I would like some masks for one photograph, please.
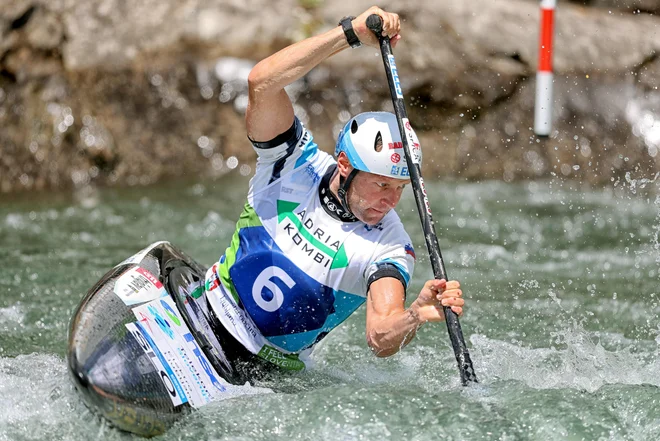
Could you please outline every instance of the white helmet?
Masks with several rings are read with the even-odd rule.
[[[343,151],[355,169],[362,171],[399,179],[409,179],[410,175],[404,153],[396,116],[389,112],[366,112],[357,115],[347,122],[338,137],[335,150],[336,157]],[[406,118],[404,126],[415,162],[419,161],[421,166],[421,150],[416,136]]]

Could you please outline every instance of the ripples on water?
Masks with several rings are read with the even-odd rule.
[[[384,360],[373,357],[366,346],[363,308],[321,343],[315,354],[316,368],[302,375],[285,377],[277,387],[286,393],[270,393],[267,389],[252,387],[245,392],[256,394],[214,403],[183,419],[162,439],[221,439],[244,440],[299,439],[505,439],[660,439],[659,368],[656,354],[660,340],[658,277],[660,214],[655,181],[627,181],[610,190],[584,191],[553,182],[521,184],[427,184],[449,275],[461,280],[469,303],[461,322],[481,384],[462,388],[444,325],[423,326],[414,342],[399,355]],[[64,359],[68,321],[83,293],[110,268],[151,241],[169,239],[204,264],[210,265],[227,245],[244,201],[246,180],[231,176],[213,183],[141,189],[93,191],[74,196],[60,195],[36,196],[42,200],[5,199],[0,205],[0,395],[4,412],[0,413],[0,440],[45,439],[127,439],[132,437],[111,429],[88,413],[69,383]],[[431,273],[412,196],[407,194],[399,210],[417,246],[418,265],[412,286],[416,291]]]

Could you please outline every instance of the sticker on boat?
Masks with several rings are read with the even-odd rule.
[[[134,308],[133,312],[138,321],[134,325],[139,326],[152,348],[154,353],[162,355],[156,358],[161,364],[169,366],[189,404],[195,408],[203,406],[225,391],[228,384],[215,370],[200,348],[180,314],[172,298],[168,297],[160,298]],[[149,359],[155,361],[154,356]],[[154,364],[157,370],[160,368]]]
[[[125,325],[138,342],[149,358],[156,370],[161,380],[169,393],[169,397],[175,407],[188,401],[188,400],[176,374],[173,372],[172,368],[147,331],[137,322],[135,323],[128,323]]]
[[[115,283],[114,288],[114,293],[127,305],[134,305],[167,296],[167,293],[162,283],[152,274],[146,269],[139,267],[135,267],[122,274]]]

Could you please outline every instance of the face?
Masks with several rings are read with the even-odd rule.
[[[359,172],[355,177],[350,185],[347,197],[350,208],[354,215],[360,220],[369,225],[374,225],[381,221],[386,214],[396,206],[406,185],[410,183],[410,180],[402,180],[364,172]]]

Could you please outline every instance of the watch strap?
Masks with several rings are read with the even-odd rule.
[[[352,16],[348,16],[343,18],[339,22],[339,24],[342,28],[348,43],[353,48],[360,47],[362,44],[354,30],[352,24],[352,20],[356,18]]]

